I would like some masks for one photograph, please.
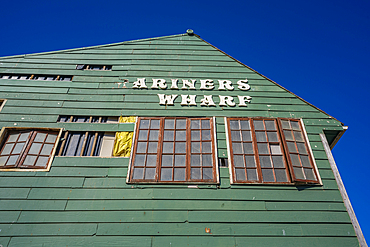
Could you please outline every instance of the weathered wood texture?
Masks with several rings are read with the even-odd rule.
[[[23,74],[74,75],[72,82],[0,79],[0,99],[8,99],[0,114],[0,127],[58,127],[73,131],[132,131],[135,124],[107,124],[57,123],[58,115],[125,116],[215,116],[218,153],[219,158],[228,158],[224,117],[287,117],[303,119],[323,185],[318,186],[268,185],[230,185],[229,168],[220,168],[220,185],[200,185],[196,188],[190,188],[186,185],[152,184],[125,184],[129,162],[128,158],[66,157],[55,157],[50,172],[0,172],[0,245],[7,246],[224,246],[358,246],[358,242],[344,205],[319,136],[324,130],[339,131],[343,129],[341,123],[206,43],[196,36],[177,35],[166,37],[133,41],[109,45],[63,51],[0,58],[0,74]],[[247,95],[253,97],[246,107],[220,107],[218,95],[232,96],[237,104],[237,95]],[[179,79],[179,88],[183,79],[196,79],[196,90],[170,90],[171,79]],[[100,71],[76,70],[76,64],[113,65],[112,71]],[[174,106],[160,106],[157,94],[178,94]],[[164,78],[169,85],[166,90],[150,89],[152,78]],[[180,106],[181,94],[196,95],[197,106]],[[212,79],[215,83],[215,90],[199,90],[200,79]],[[231,91],[218,90],[218,80],[232,80],[235,89]],[[200,101],[204,95],[213,95],[216,107],[200,107]],[[248,92],[237,90],[236,81],[248,78],[251,88]],[[147,77],[148,89],[132,89],[132,82]]]

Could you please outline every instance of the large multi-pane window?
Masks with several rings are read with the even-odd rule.
[[[139,118],[136,133],[134,149],[130,174],[130,182],[217,182],[214,138],[213,119],[209,118],[171,118],[159,117],[157,118]]]
[[[281,183],[304,182],[319,183],[318,179],[307,141],[304,134],[303,127],[300,120],[294,119],[233,118],[232,118],[227,118],[228,130],[228,136],[231,166],[232,174],[234,183]]]
[[[9,169],[13,168],[18,169],[47,169],[50,163],[60,131],[59,130],[31,129],[6,128],[2,131],[4,133],[0,151],[0,169]]]

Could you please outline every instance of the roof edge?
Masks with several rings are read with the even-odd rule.
[[[195,34],[194,35],[204,42],[213,47],[217,50],[221,52],[225,55],[226,55],[240,64],[244,66],[261,76],[273,83],[284,90],[293,95],[307,104],[313,107],[331,118],[339,122],[343,127],[344,125],[344,123],[343,123],[334,117],[330,115],[324,111],[312,104],[302,98],[294,93],[290,91],[284,87],[280,85],[274,81],[265,76],[257,71],[248,66],[231,56],[213,45],[201,38],[199,35]]]

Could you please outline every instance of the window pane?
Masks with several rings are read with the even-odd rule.
[[[303,142],[304,140],[301,132],[296,131],[292,132],[294,133],[295,140],[298,142]]]
[[[58,135],[56,134],[49,134],[48,137],[47,137],[45,142],[51,143],[55,143],[55,141]]]
[[[272,156],[273,166],[276,168],[285,168],[283,161],[283,156]]]
[[[252,143],[243,143],[244,153],[245,154],[254,154],[253,146]]]
[[[290,129],[290,126],[289,121],[283,120],[281,120],[281,122],[283,129]]]
[[[212,156],[213,155],[202,155],[202,165],[205,166],[211,166],[213,165]]]
[[[200,129],[200,120],[191,120],[191,129]]]
[[[312,169],[309,169],[305,168],[304,171],[306,178],[306,179],[311,180],[316,180],[316,178],[314,174]]]
[[[240,132],[241,131],[231,131],[231,140],[234,141],[241,141]]]
[[[18,141],[18,142],[22,142],[27,140],[30,134],[30,132],[26,132],[28,133],[22,133],[19,138]]]
[[[304,175],[303,174],[302,168],[294,167],[293,166],[294,173],[296,178],[299,179],[305,179]]]
[[[244,130],[250,130],[250,124],[248,120],[242,120],[240,121],[241,127],[241,129]]]
[[[172,130],[168,131],[164,131],[164,138],[163,136],[164,141],[173,141],[174,139],[174,131]]]
[[[162,166],[173,166],[173,155],[162,155]]]
[[[186,153],[186,143],[184,142],[176,142],[175,145],[175,153]]]
[[[258,181],[257,174],[257,170],[255,169],[247,169],[247,177],[248,181]]]
[[[287,142],[288,149],[290,153],[297,153],[297,149],[296,148],[295,143],[291,142]]]
[[[290,154],[291,159],[293,167],[294,166],[300,166],[299,158],[298,155],[294,154]]]
[[[146,152],[146,148],[147,144],[146,142],[138,142],[137,151],[137,153],[144,153]]]
[[[300,155],[300,157],[302,164],[303,167],[311,167],[310,161],[308,156],[302,155]]]
[[[271,169],[262,169],[262,177],[264,182],[275,182],[274,176],[273,174],[273,170]]]
[[[147,166],[156,166],[157,156],[158,155],[147,155],[146,167]]]
[[[151,120],[150,128],[153,129],[159,129],[160,125],[160,120]]]
[[[256,167],[255,157],[253,156],[245,156],[246,166],[249,167]]]
[[[211,153],[212,151],[212,149],[211,142],[202,142],[202,153]]]
[[[164,181],[172,181],[172,168],[162,168],[161,171],[161,180]]]
[[[268,130],[275,130],[276,129],[275,126],[275,121],[267,121],[266,119],[265,123],[267,131]]]
[[[201,120],[202,129],[210,129],[210,120]]]
[[[243,181],[245,181],[246,180],[245,171],[244,169],[235,169],[236,176],[236,180]]]
[[[145,171],[145,179],[154,179],[155,177],[155,173],[156,169],[154,168],[146,168]]]
[[[149,127],[149,120],[141,120],[140,123],[140,129],[148,129]]]
[[[233,153],[236,154],[240,154],[244,153],[242,151],[242,147],[241,143],[234,142],[232,143]]]
[[[46,166],[49,159],[49,157],[47,157],[39,156],[36,162],[35,166],[44,167]]]
[[[263,123],[263,121],[261,120],[254,120],[254,124],[255,130],[264,130],[265,129]]]
[[[290,130],[284,130],[284,135],[286,140],[289,141],[294,141],[292,133]]]
[[[212,168],[203,168],[203,179],[207,179],[208,180],[213,178],[212,172]]]
[[[10,154],[11,151],[14,145],[14,143],[10,144],[6,144],[3,149],[1,155],[5,155]]]
[[[6,162],[8,158],[8,156],[2,156],[4,157],[0,157],[0,166],[5,166]]]
[[[200,157],[202,156],[198,155],[193,155],[192,153],[191,158],[191,166],[199,166],[201,165],[200,161]]]
[[[147,140],[148,136],[148,130],[140,130],[139,133],[138,140]]]
[[[233,130],[239,130],[239,124],[238,120],[230,120],[230,129]]]
[[[251,132],[249,131],[242,131],[242,135],[243,141],[252,141],[251,134]]]
[[[175,155],[175,166],[185,166],[185,164],[186,156],[184,155]]]
[[[144,168],[134,168],[133,173],[133,179],[143,179],[143,176]]]
[[[271,158],[270,156],[259,156],[261,165],[261,167],[272,167]]]
[[[37,156],[27,155],[23,163],[23,165],[29,166],[33,166],[35,163]]]
[[[244,167],[244,156],[242,155],[234,155],[234,166],[237,167]]]
[[[155,142],[149,142],[148,149],[148,153],[157,153],[157,144],[159,143]]]
[[[176,141],[186,141],[186,131],[176,131]]]
[[[15,142],[17,139],[19,135],[18,133],[14,134],[10,134],[8,138],[7,142]],[[18,140],[20,141],[24,141],[28,138],[19,138],[21,139],[25,139],[23,140]],[[25,132],[24,134],[26,134]]]
[[[40,143],[32,143],[31,147],[28,153],[31,154],[37,154],[35,155],[39,154],[42,144]]]
[[[298,148],[299,153],[302,154],[307,154],[307,151],[304,143],[296,143]]]
[[[10,166],[11,165],[15,165],[17,160],[19,156],[20,155],[13,155],[11,156],[10,156],[6,165]]]
[[[268,140],[270,142],[276,142],[280,141],[278,139],[277,133],[275,132],[267,132]]]
[[[186,120],[184,119],[177,119],[176,122],[176,129],[185,129],[186,127]]]
[[[194,130],[192,131],[191,132],[191,140],[194,141],[200,141],[200,131],[198,130]]]
[[[44,142],[45,138],[47,134],[45,133],[37,133],[35,138],[34,141],[35,142]]]
[[[135,157],[135,161],[134,166],[144,166],[145,164],[145,159],[146,155],[136,155]]]
[[[256,136],[257,142],[265,142],[267,141],[265,132],[258,131],[257,133],[256,131]]]
[[[191,145],[191,153],[200,153],[200,142],[192,142]]]
[[[157,130],[151,130],[149,136],[149,140],[158,140],[159,131]]]
[[[282,169],[277,169],[275,170],[276,180],[278,182],[288,182],[287,175],[286,176],[286,171]]]
[[[20,154],[25,144],[26,143],[16,143],[14,149],[13,148],[12,154]]]
[[[42,150],[40,154],[43,155],[50,155],[54,146],[53,144],[44,144],[44,147],[43,145]]]
[[[300,130],[299,123],[295,121],[290,121],[291,125],[293,130]]]
[[[168,129],[174,129],[174,119],[165,119],[165,127],[163,128]]]
[[[271,154],[282,154],[281,149],[279,144],[275,145],[271,144],[270,146],[271,152]]]
[[[163,148],[162,152],[165,153],[173,153],[173,142],[164,142],[163,144]]]
[[[202,140],[211,140],[211,134],[210,130],[202,130]]]
[[[257,144],[258,148],[258,152],[261,154],[269,154],[268,145],[265,143],[259,143]]]
[[[201,178],[201,174],[200,171],[201,173],[201,168],[191,168],[191,179],[199,179]]]
[[[185,168],[175,168],[174,171],[174,181],[185,181]]]

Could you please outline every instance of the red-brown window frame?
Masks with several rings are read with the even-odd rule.
[[[215,142],[215,136],[214,119],[211,117],[138,117],[137,122],[135,133],[133,140],[133,150],[131,156],[131,160],[129,170],[129,179],[126,181],[129,183],[167,183],[177,184],[192,183],[213,184],[218,182],[217,162],[216,155],[217,154]],[[163,149],[162,151],[164,140],[163,141],[164,126],[164,122],[168,119],[174,119],[175,121],[178,119],[186,119],[186,154],[185,167],[186,165],[185,181],[165,181],[161,180],[161,168]],[[158,139],[157,154],[155,178],[153,179],[133,179],[134,165],[137,150],[139,134],[141,120],[160,120],[159,135]],[[210,131],[212,152],[211,153],[213,165],[212,168],[212,173],[213,179],[208,180],[200,179],[191,179],[191,163],[191,143],[192,143],[190,134],[191,132],[190,123],[191,125],[191,120],[210,120]],[[174,173],[174,164],[172,169]],[[174,138],[174,144],[176,141]],[[149,133],[147,137],[149,138]],[[149,142],[149,139],[146,141]]]
[[[16,164],[14,166],[10,166],[0,167],[0,171],[49,171],[51,166],[52,160],[55,154],[58,143],[62,132],[62,128],[37,128],[15,127],[3,127],[0,132],[0,154],[3,149],[10,133],[15,132],[24,132],[28,131],[35,132],[30,134],[25,143],[25,147],[19,156],[21,156],[17,160]],[[56,132],[57,136],[52,150],[48,160],[44,167],[39,167],[23,165],[23,163],[27,155],[35,137],[37,133],[49,133],[52,132]],[[36,156],[39,156],[42,149],[40,148],[39,154]]]
[[[232,175],[232,183],[239,184],[280,184],[305,183],[319,184],[320,180],[313,157],[313,155],[308,141],[306,135],[305,129],[300,119],[284,118],[245,117],[226,117],[227,126],[225,126],[227,134],[228,134],[227,141],[229,153],[230,171]],[[288,182],[262,182],[262,171],[261,164],[259,158],[255,129],[253,120],[273,120],[277,129],[278,138],[283,155],[283,161],[286,168]],[[251,131],[254,155],[258,173],[258,181],[237,181],[236,178],[234,162],[234,157],[231,136],[230,120],[250,120],[250,131]],[[287,146],[287,145],[281,124],[281,120],[285,120],[294,121],[298,122],[303,136],[306,149],[312,168],[316,177],[316,180],[301,179],[297,179],[295,175],[292,163]]]

